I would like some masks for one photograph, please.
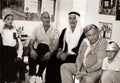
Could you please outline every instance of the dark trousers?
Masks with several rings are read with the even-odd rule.
[[[26,66],[24,62],[20,59],[21,60],[19,60],[16,62],[17,66],[17,71],[19,76],[18,77],[18,81],[24,81],[25,79],[25,74]]]
[[[57,54],[55,52],[54,54],[51,58],[46,70],[45,83],[61,83],[61,79],[60,70],[60,66],[64,63],[75,63],[76,59],[76,56],[72,55],[68,56],[65,60],[66,61],[62,61],[58,59],[55,55]]]
[[[49,62],[49,60],[43,60],[44,55],[49,51],[49,46],[45,44],[41,43],[42,44],[38,44],[36,51],[38,56],[37,55],[37,59],[35,61],[33,58],[29,57],[29,67],[30,67],[29,71],[29,75],[32,75],[30,76],[35,75],[36,75],[40,77],[41,77],[44,70],[48,64]],[[39,65],[39,68],[37,74],[36,73],[36,66]]]
[[[15,60],[17,57],[16,48],[14,47],[7,46],[3,46],[2,52],[3,50],[2,54],[1,59],[2,57],[1,67],[1,71],[2,75],[1,80],[2,78],[2,83],[6,82],[5,81],[9,82],[13,82],[17,80],[17,65]]]

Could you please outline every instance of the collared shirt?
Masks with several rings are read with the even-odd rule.
[[[51,26],[50,27],[47,32],[45,32],[44,28],[41,23],[39,26],[35,28],[32,35],[32,39],[35,39],[36,41],[36,45],[35,43],[34,48],[37,48],[37,45],[40,43],[44,43],[50,46],[50,50],[52,47],[52,46],[56,41],[57,38],[58,40],[58,30],[54,28]]]
[[[112,62],[110,64],[108,61],[108,57],[104,58],[102,66],[102,69],[106,70],[119,71],[120,71],[120,61],[119,57],[116,56]]]
[[[86,65],[86,58],[92,47],[94,47],[99,41],[99,40],[94,44],[91,46],[90,43],[86,37],[84,40],[86,43],[88,47],[87,48],[84,54],[83,61],[83,65]]]

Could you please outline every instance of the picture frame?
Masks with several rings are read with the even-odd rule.
[[[108,15],[116,15],[116,8],[117,0],[100,0],[99,5],[99,14]]]
[[[111,39],[112,34],[112,30],[113,24],[111,23],[103,22],[99,22],[100,31],[100,35],[104,38],[109,39]]]

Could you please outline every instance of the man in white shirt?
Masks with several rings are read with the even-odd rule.
[[[30,46],[30,57],[29,59],[30,63],[29,61],[30,70],[29,75],[32,76],[31,78],[30,81],[31,83],[31,80],[33,83],[34,81],[35,80],[32,81],[32,78],[33,77],[34,78],[35,76],[33,75],[36,75],[38,80],[40,80],[42,76],[42,74],[47,65],[52,54],[55,50],[57,46],[58,40],[58,33],[57,29],[53,27],[50,23],[50,16],[48,12],[43,12],[41,15],[41,19],[42,23],[37,27],[34,29],[31,40],[30,41],[29,48]],[[36,71],[36,66],[39,65],[39,68],[37,74]]]
[[[117,43],[114,42],[114,41],[110,41],[112,42],[109,42],[106,50],[107,57],[105,58],[104,58],[102,66],[103,72],[101,79],[101,82],[104,83],[119,83],[120,81],[120,57],[117,56],[119,55],[117,55],[120,49],[120,48]]]

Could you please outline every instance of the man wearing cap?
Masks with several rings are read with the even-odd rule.
[[[102,66],[103,72],[101,79],[101,82],[104,83],[120,83],[120,57],[117,55],[120,49],[120,48],[117,43],[113,42],[115,41],[110,41],[107,46],[106,52],[107,56],[108,57],[104,58]]]
[[[106,50],[107,41],[103,38],[99,37],[99,31],[97,26],[93,24],[89,24],[91,25],[87,25],[84,29],[84,32],[86,37],[81,44],[80,49],[79,47],[78,55],[76,61],[76,63],[67,63],[62,65],[61,67],[61,71],[62,83],[74,83],[73,76],[74,75],[76,76],[74,77],[80,81],[80,83],[94,83],[98,80],[101,75],[102,62],[104,58],[105,56],[106,58],[105,48]]]
[[[77,12],[70,12],[68,15],[68,23],[67,28],[63,29],[63,30],[59,38],[59,44],[57,50],[53,55],[53,57],[52,57],[50,62],[46,70],[46,83],[61,83],[60,67],[63,63],[75,63],[79,47],[82,41],[85,36],[83,33],[83,30],[80,23],[80,14]]]

